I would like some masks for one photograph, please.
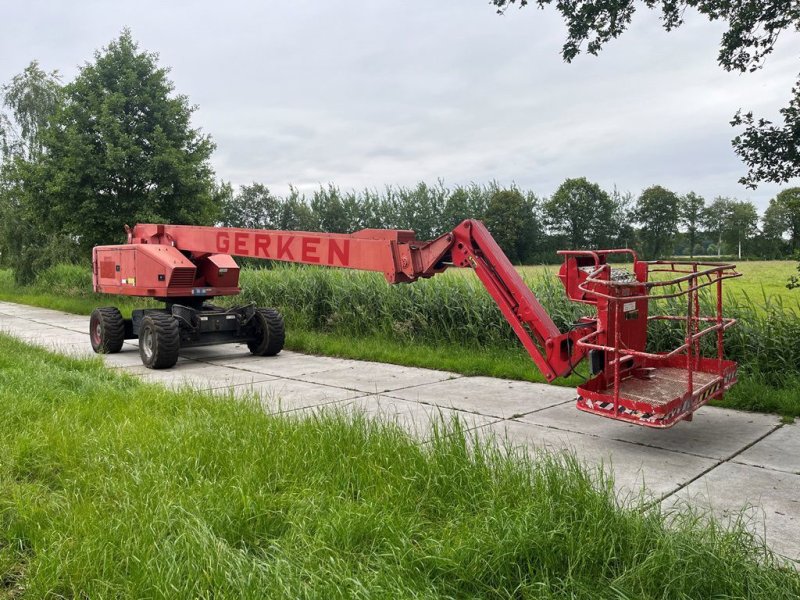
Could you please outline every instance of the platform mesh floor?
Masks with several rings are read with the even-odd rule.
[[[629,399],[646,403],[655,406],[662,406],[672,401],[686,393],[688,386],[688,372],[684,369],[664,367],[666,368],[656,368],[651,379],[640,379],[633,377],[623,380],[620,385],[620,395]],[[719,377],[717,374],[694,371],[693,376],[693,389],[696,391]],[[602,393],[613,396],[614,390],[612,385],[605,389]]]

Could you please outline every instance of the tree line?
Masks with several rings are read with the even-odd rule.
[[[351,232],[366,228],[412,229],[420,239],[430,239],[449,231],[466,218],[482,219],[512,261],[520,263],[552,262],[557,249],[632,247],[645,257],[730,255],[754,258],[787,258],[800,248],[800,188],[787,188],[775,196],[761,217],[752,202],[720,197],[708,202],[693,191],[681,196],[661,186],[651,186],[637,197],[614,189],[610,193],[583,177],[565,180],[551,197],[539,197],[514,185],[504,187],[495,182],[448,187],[441,181],[431,186],[423,181],[412,187],[388,186],[382,189],[342,190],[333,185],[323,186],[306,195],[293,188],[286,196],[275,195],[264,184],[243,185],[236,191],[229,185],[222,186],[220,224],[235,227],[334,232]]]
[[[691,192],[681,195],[657,185],[644,190],[638,197],[615,189],[608,191],[584,178],[566,179],[549,198],[496,182],[450,187],[441,182],[354,191],[327,185],[305,194],[292,187],[287,195],[276,195],[260,182],[238,187],[217,180],[209,162],[215,147],[211,137],[190,125],[194,107],[174,87],[154,53],[141,51],[127,29],[83,66],[73,81],[64,84],[57,72],[45,72],[35,61],[0,89],[0,262],[14,268],[18,282],[30,281],[38,271],[57,262],[88,261],[92,246],[122,242],[122,225],[149,222],[335,232],[350,232],[365,228],[414,229],[419,239],[433,239],[467,218],[482,219],[512,261],[522,263],[553,261],[557,249],[633,247],[646,257],[736,254],[767,258],[788,257],[800,247],[800,188],[787,188],[777,195],[761,217],[751,202],[719,197],[709,201]]]

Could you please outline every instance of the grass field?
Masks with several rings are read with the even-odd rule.
[[[800,290],[790,290],[786,288],[786,283],[791,275],[797,274],[797,261],[745,261],[737,264],[737,270],[742,273],[742,277],[727,281],[726,286],[733,293],[744,293],[754,298],[762,298],[766,296],[781,297],[788,306],[796,309],[800,307]]]
[[[0,334],[0,598],[173,598],[741,598],[788,599],[800,596],[800,578],[793,568],[780,568],[760,543],[740,529],[726,531],[688,513],[673,515],[669,527],[658,511],[617,506],[610,482],[596,472],[588,472],[567,455],[510,455],[492,444],[469,439],[455,423],[440,423],[432,442],[421,446],[396,427],[334,414],[308,419],[268,416],[255,404],[154,387],[104,368],[99,360],[79,360],[51,354]]]

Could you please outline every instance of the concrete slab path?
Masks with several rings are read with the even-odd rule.
[[[102,356],[107,365],[147,380],[173,387],[188,385],[217,393],[258,394],[269,412],[314,411],[329,409],[359,410],[370,416],[390,419],[424,439],[435,417],[457,417],[478,435],[497,436],[515,445],[538,449],[571,449],[589,465],[601,464],[612,471],[620,498],[640,495],[643,485],[649,500],[668,510],[684,502],[709,511],[726,520],[744,511],[750,528],[758,535],[766,535],[767,543],[779,554],[800,562],[800,424],[782,425],[778,417],[706,407],[697,412],[693,423],[681,423],[666,431],[653,430],[585,414],[575,410],[573,389],[483,377],[466,377],[449,372],[308,355],[286,351],[275,357],[253,357],[242,344],[185,349],[173,370],[155,371],[142,368],[135,341],[128,341],[120,354]],[[75,356],[94,356],[88,340],[88,317],[0,301],[0,331],[41,346]]]

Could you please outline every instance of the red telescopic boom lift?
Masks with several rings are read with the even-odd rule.
[[[560,331],[481,222],[467,219],[452,231],[430,241],[417,241],[413,231],[368,229],[351,234],[337,234],[151,224],[140,224],[127,230],[128,244],[96,247],[93,252],[93,284],[95,292],[155,298],[166,303],[165,309],[138,309],[126,320],[116,308],[98,308],[91,314],[90,329],[92,347],[99,353],[120,352],[125,339],[138,339],[141,359],[148,368],[171,368],[177,361],[179,348],[235,342],[246,343],[253,354],[267,356],[279,354],[284,344],[284,320],[277,310],[249,305],[227,309],[209,303],[215,297],[239,294],[239,268],[232,256],[238,256],[382,272],[389,283],[407,283],[430,277],[452,267],[473,269],[547,381],[569,374],[588,356],[591,378],[578,387],[577,407],[581,410],[650,427],[666,428],[683,419],[690,420],[695,409],[720,396],[736,382],[736,363],[723,358],[723,331],[735,322],[722,316],[722,280],[739,276],[732,264],[670,261],[640,261],[633,250],[561,251],[564,261],[559,274],[570,300],[595,306],[595,317],[584,317],[565,332]],[[684,343],[668,353],[646,351],[648,322],[658,319],[683,322]],[[686,307],[685,316],[648,315],[649,302],[666,298],[682,298]],[[716,312],[702,316],[698,292],[707,286],[716,296]],[[611,266],[607,259],[615,254],[633,262],[632,272]],[[713,335],[715,351],[711,357],[701,352],[701,337]]]

